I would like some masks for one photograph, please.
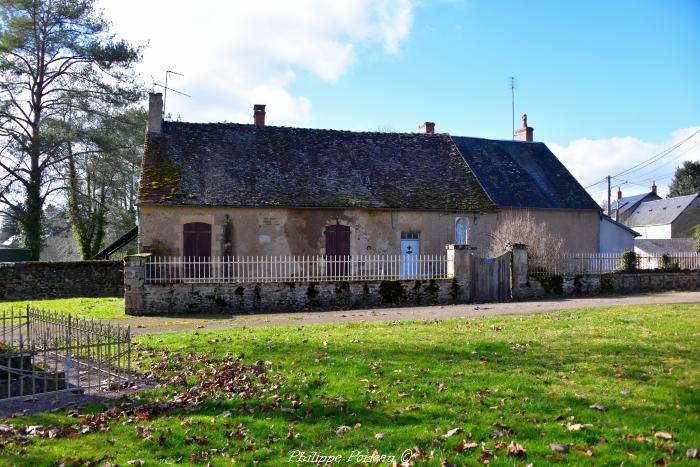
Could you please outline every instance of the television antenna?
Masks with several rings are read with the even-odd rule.
[[[514,100],[514,92],[517,87],[517,77],[513,75],[508,77],[508,86],[511,91],[512,115],[512,131],[511,135],[513,140],[515,139],[515,123]]]
[[[161,84],[157,83],[153,77],[151,76],[154,88],[156,86],[164,88],[163,109],[163,114],[165,114],[165,107],[167,98],[167,94],[168,90],[187,97],[192,97],[189,95],[176,89],[168,87],[169,75],[173,74],[179,76],[184,77],[184,74],[179,73],[172,70],[166,70],[165,77],[165,84]]]

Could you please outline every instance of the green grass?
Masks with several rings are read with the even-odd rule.
[[[62,439],[34,439],[23,447],[8,443],[0,453],[7,463],[46,465],[99,459],[124,465],[130,459],[143,459],[147,464],[197,461],[227,466],[233,458],[244,465],[259,461],[260,465],[283,465],[294,450],[343,456],[343,464],[354,450],[399,457],[404,450],[417,447],[428,453],[419,459],[438,466],[444,458],[454,463],[474,465],[482,454],[482,447],[458,453],[453,448],[465,438],[496,451],[491,465],[560,464],[601,465],[652,464],[662,459],[681,465],[698,465],[698,461],[686,459],[686,449],[700,447],[700,304],[581,309],[540,315],[419,322],[365,323],[244,328],[140,336],[139,365],[148,369],[161,358],[160,350],[167,349],[180,356],[193,351],[217,359],[229,352],[243,355],[242,362],[267,361],[268,391],[249,399],[211,400],[191,411],[179,409],[136,422],[125,417],[110,422],[109,431]],[[55,424],[77,422],[63,413],[47,413],[5,420],[0,423]],[[302,404],[292,413],[266,409],[278,396],[286,407],[296,398]],[[520,443],[526,450],[525,457],[509,458],[500,443]],[[141,394],[143,400],[169,397],[183,387],[161,389]],[[153,427],[152,440],[137,437],[137,425]],[[570,446],[569,453],[555,453],[549,448],[552,443]],[[593,424],[582,431],[567,431],[567,423]],[[229,436],[241,423],[250,437]],[[672,433],[673,439],[665,442],[653,436],[659,431]],[[461,434],[445,439],[446,431],[456,428],[464,429]],[[166,373],[176,375],[184,369],[173,363]],[[605,413],[588,407],[596,402],[609,408]],[[196,435],[209,439],[205,446],[191,441]],[[341,425],[354,427],[344,434],[334,432]],[[505,431],[505,437],[493,439],[492,431]],[[217,448],[209,458],[198,453]],[[385,433],[383,441],[375,438],[376,433]],[[415,404],[415,410],[399,411]]]
[[[78,298],[56,299],[25,301],[14,301],[0,302],[0,310],[10,309],[10,307],[23,308],[28,304],[34,307],[45,309],[56,312],[70,314],[76,317],[87,318],[110,319],[125,319],[130,317],[124,314],[124,298],[106,297],[108,298]]]

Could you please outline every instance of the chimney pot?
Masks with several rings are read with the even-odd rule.
[[[527,118],[527,114],[523,114],[522,119],[523,124],[521,128],[517,129],[514,136],[515,136],[517,140],[524,141],[533,142],[533,128],[528,126]]]
[[[621,189],[622,188],[618,187],[617,198],[618,200],[622,199],[622,194]]]
[[[655,183],[653,180],[651,188],[652,193],[656,195],[657,193],[657,187]]]
[[[149,93],[149,111],[148,115],[147,128],[146,127],[147,134],[160,134],[162,131],[163,107],[163,102],[162,93]]]
[[[254,124],[257,126],[264,126],[265,124],[265,116],[266,114],[265,109],[265,105],[259,104],[255,104],[254,107]]]
[[[425,122],[418,126],[419,133],[426,134],[434,134],[435,132],[435,123],[433,122]]]

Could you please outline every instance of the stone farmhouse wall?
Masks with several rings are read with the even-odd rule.
[[[120,297],[124,294],[123,275],[123,261],[73,261],[71,262],[28,262],[0,263],[0,300],[26,300],[81,297]]]
[[[324,310],[394,306],[411,306],[462,303],[469,300],[469,291],[466,282],[466,263],[457,259],[454,263],[454,279],[414,280],[323,281],[317,282],[301,281],[291,282],[227,283],[145,283],[144,265],[149,254],[126,256],[124,282],[126,313],[136,315],[154,315],[170,313],[221,312],[236,313],[264,313],[309,310]]]
[[[523,300],[562,296],[592,296],[604,294],[628,294],[669,291],[691,291],[700,290],[700,271],[684,271],[678,272],[648,271],[633,273],[620,273],[542,277],[527,275],[527,251],[523,249],[515,249],[513,253],[512,284],[512,298],[516,300]]]

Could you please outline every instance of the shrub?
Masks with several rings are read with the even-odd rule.
[[[634,272],[637,268],[638,259],[637,254],[633,251],[627,251],[622,254],[620,261],[619,269],[624,272]]]
[[[700,253],[700,224],[699,224],[695,226],[694,232],[694,236],[695,246],[696,252]]]
[[[524,213],[509,213],[503,217],[491,235],[490,255],[496,257],[508,251],[513,244],[523,244],[528,246],[528,256],[534,259],[544,260],[548,258],[556,258],[561,252],[563,241],[562,237],[550,231],[546,222],[537,223],[528,211]]]
[[[660,269],[665,270],[674,270],[679,269],[679,265],[678,261],[673,258],[670,254],[665,252],[661,256],[659,265]]]

